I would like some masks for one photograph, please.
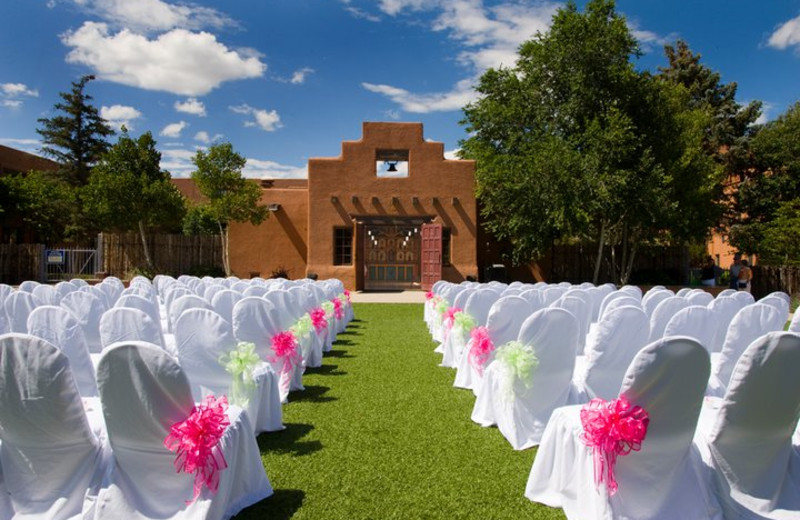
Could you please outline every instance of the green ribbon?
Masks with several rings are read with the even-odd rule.
[[[477,321],[470,315],[462,311],[458,312],[454,315],[454,327],[460,330],[461,334],[465,335],[470,332],[473,328],[477,326]]]
[[[297,322],[289,330],[294,333],[297,338],[303,338],[310,335],[313,326],[312,321],[310,315],[307,313],[297,320]]]
[[[330,320],[333,316],[334,312],[334,304],[330,301],[326,301],[322,303],[322,307],[324,310],[326,314],[326,318]]]
[[[443,316],[449,307],[449,303],[444,299],[440,299],[436,304],[435,311],[439,314],[440,318]]]
[[[507,397],[513,397],[513,387],[515,380],[520,379],[528,389],[532,386],[531,377],[539,365],[539,361],[531,345],[525,345],[518,341],[510,341],[497,349],[495,353],[495,359],[506,366],[506,377],[503,378],[502,385],[504,393]]]
[[[227,353],[220,356],[219,361],[226,371],[232,376],[232,380],[229,398],[229,402],[242,407],[246,407],[255,388],[255,381],[253,375],[254,371],[260,363],[261,359],[255,351],[255,344],[247,342],[239,342],[236,348]]]

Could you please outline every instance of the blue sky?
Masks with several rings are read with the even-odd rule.
[[[37,118],[53,116],[52,107],[82,74],[95,74],[98,80],[88,85],[95,104],[114,125],[126,124],[134,136],[149,130],[157,139],[164,167],[176,177],[188,176],[192,169],[190,159],[197,148],[219,140],[230,141],[248,160],[247,177],[304,177],[308,157],[338,156],[342,140],[359,139],[362,121],[422,121],[426,138],[443,142],[449,156],[464,136],[461,107],[476,96],[471,87],[486,68],[513,63],[516,47],[538,31],[547,30],[552,14],[562,3],[533,1],[441,0],[250,0],[179,2],[175,0],[1,0],[0,7],[0,144],[35,152],[40,148]],[[762,120],[774,118],[800,99],[800,0],[757,2],[748,1],[628,0],[616,4],[646,52],[636,65],[649,71],[665,65],[663,45],[682,37],[725,82],[738,82],[738,101],[762,100],[766,109]]]

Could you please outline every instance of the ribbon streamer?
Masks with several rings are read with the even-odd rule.
[[[271,339],[272,354],[267,356],[267,360],[271,363],[280,363],[280,381],[283,392],[288,392],[289,386],[291,382],[291,375],[294,367],[302,363],[302,357],[298,349],[298,343],[296,338],[291,331],[285,331],[274,335]]]
[[[199,404],[194,407],[188,418],[172,425],[169,433],[163,443],[167,449],[176,453],[174,465],[178,472],[194,474],[193,498],[185,503],[192,504],[199,496],[204,485],[213,493],[217,493],[219,485],[219,473],[228,466],[219,445],[219,441],[230,422],[226,414],[228,403],[225,395],[219,398],[209,395]]]
[[[344,297],[346,301],[347,305],[351,305],[351,294],[349,290],[345,289],[343,292]]]
[[[593,450],[594,478],[597,486],[604,482],[609,496],[613,496],[617,492],[618,486],[614,471],[617,456],[624,456],[633,451],[639,451],[646,436],[649,423],[649,414],[641,406],[632,406],[623,395],[616,399],[607,402],[599,398],[593,399],[581,408],[580,417],[584,432],[581,437],[584,443]]]
[[[470,333],[471,339],[471,344],[468,356],[468,361],[481,377],[485,367],[491,354],[495,349],[488,332],[487,327],[475,327]]]
[[[513,385],[516,380],[520,380],[528,389],[532,384],[532,377],[539,364],[539,361],[535,354],[533,347],[522,343],[518,341],[511,341],[498,348],[494,358],[498,361],[506,366],[506,374],[502,382],[503,392],[506,397],[513,398],[514,392]]]
[[[337,320],[341,320],[344,316],[342,301],[339,297],[335,297],[332,301],[334,308],[334,315]]]
[[[320,307],[315,309],[311,311],[310,316],[313,326],[315,330],[318,334],[327,327],[326,313],[324,309]]]
[[[239,342],[236,348],[227,353],[220,356],[219,361],[224,368],[232,377],[230,393],[231,402],[241,407],[246,408],[249,401],[255,388],[255,383],[253,373],[260,363],[261,359],[255,351],[255,344],[246,342]]]

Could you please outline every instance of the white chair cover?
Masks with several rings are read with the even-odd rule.
[[[16,514],[13,518],[52,520],[79,518],[87,491],[99,483],[104,471],[103,451],[88,422],[66,355],[44,340],[23,334],[8,334],[0,337],[0,457],[6,490],[10,495],[10,504]]]
[[[749,305],[750,304],[755,303],[755,299],[749,292],[743,291],[738,291],[731,297],[734,297],[745,305]]]
[[[486,323],[487,332],[495,348],[508,342],[516,339],[523,323],[532,313],[528,301],[518,296],[500,297],[491,307]],[[476,397],[481,390],[481,383],[482,377],[469,361],[469,351],[471,344],[471,339],[467,344],[459,361],[454,386],[461,388],[472,389]],[[493,354],[486,362],[486,368],[493,359]]]
[[[549,306],[556,301],[566,292],[566,288],[555,286],[549,286],[542,291],[542,295],[545,306]]]
[[[31,313],[28,319],[28,330],[30,335],[40,338],[59,348],[68,357],[72,372],[81,397],[98,397],[94,367],[91,361],[90,354],[83,330],[77,319],[68,311],[62,307],[50,306],[39,306]]]
[[[649,331],[649,324],[644,311],[635,307],[622,307],[609,312],[597,325],[597,330],[592,343],[587,344],[587,351],[582,367],[576,366],[574,382],[579,391],[588,398],[599,397],[605,399],[615,398],[626,369],[639,351],[647,342]]]
[[[798,333],[800,333],[800,311],[796,310],[794,313],[793,317],[788,328],[788,331]]]
[[[261,285],[249,285],[242,293],[244,297],[263,297],[270,290],[266,287]]]
[[[164,347],[160,326],[152,320],[150,316],[142,310],[126,307],[116,307],[105,312],[101,318],[99,328],[101,343],[104,349],[114,343],[126,341],[144,341]]]
[[[96,286],[106,294],[107,302],[109,308],[113,306],[121,295],[123,287],[113,282],[109,281],[109,279],[105,279],[105,280]]]
[[[233,315],[233,330],[235,338],[240,341],[253,343],[259,356],[263,360],[267,361],[273,354],[271,342],[272,337],[282,331],[277,324],[278,320],[276,316],[278,312],[271,303],[262,298],[252,297],[245,297],[234,306]],[[281,402],[286,403],[289,390],[295,389],[294,383],[296,378],[294,373],[302,369],[302,367],[296,367],[291,375],[289,388],[279,380],[279,387]],[[269,363],[276,374],[281,374],[280,367],[278,363]]]
[[[701,289],[696,289],[689,293],[686,297],[687,302],[691,305],[707,306],[714,300],[714,296],[711,294]]]
[[[781,299],[784,300],[787,305],[791,305],[791,296],[785,292],[781,291],[774,291],[766,296],[765,298],[768,297],[776,297]]]
[[[756,303],[741,309],[732,320],[721,352],[712,359],[712,371],[706,394],[713,397],[723,397],[727,389],[731,375],[741,355],[751,343],[760,337],[770,332],[783,330],[785,322],[778,310],[771,306]]]
[[[685,336],[690,337],[696,340],[705,348],[712,353],[717,329],[717,317],[715,312],[707,307],[696,305],[692,305],[677,312],[669,321],[664,331],[663,337],[676,336]]]
[[[653,291],[652,289],[646,293],[642,301],[642,308],[650,319],[653,313],[660,302],[674,295],[675,294],[668,290],[659,290]]]
[[[2,306],[6,298],[14,291],[13,287],[7,284],[0,283],[0,306]]]
[[[728,328],[735,315],[741,308],[740,303],[736,300],[730,297],[724,296],[718,296],[708,307],[716,313],[716,319],[717,327],[711,352],[720,352],[724,343]]]
[[[591,324],[592,308],[591,296],[584,296],[584,298],[574,297],[569,293],[560,299],[553,305],[570,312],[576,318],[578,326],[578,331],[575,356],[581,354],[585,346],[587,335]]]
[[[169,317],[171,325],[170,329],[174,331],[174,325],[182,313],[187,310],[196,308],[212,310],[212,306],[205,300],[199,296],[195,295],[184,295],[172,301],[171,306],[169,309]]]
[[[633,297],[629,296],[623,296],[614,299],[608,302],[599,318],[601,320],[608,313],[620,307],[629,306],[638,308],[642,308],[641,301]]]
[[[132,294],[123,294],[117,301],[114,306],[116,308],[124,307],[138,309],[147,313],[154,322],[161,324],[161,318],[157,303],[145,296],[131,293]]]
[[[538,311],[525,320],[518,337],[519,343],[532,346],[539,364],[529,380],[522,381],[516,378],[506,365],[496,359],[486,369],[482,383],[482,388],[473,407],[472,420],[486,427],[496,423],[500,431],[515,450],[522,450],[537,445],[553,411],[558,407],[578,402],[571,382],[575,361],[574,349],[578,341],[578,321],[568,310],[553,307]],[[513,378],[513,383],[509,384],[509,378]]]
[[[650,327],[649,342],[652,342],[663,337],[663,333],[670,319],[680,310],[689,305],[685,298],[678,296],[666,298],[657,305],[652,315],[649,319]]]
[[[27,319],[29,315],[36,306],[35,300],[31,293],[19,290],[12,293],[6,298],[4,303],[5,313],[8,320],[8,327],[10,332],[27,333]]]
[[[685,297],[691,293],[692,289],[684,287],[680,289],[676,292],[676,296],[682,297],[686,298]]]
[[[722,518],[721,512],[700,473],[703,466],[699,454],[691,443],[703,399],[703,389],[709,373],[709,357],[706,350],[691,338],[672,337],[662,339],[650,344],[639,352],[628,369],[619,393],[627,398],[631,404],[643,407],[649,414],[648,432],[639,451],[617,458],[615,473],[619,487],[616,494],[609,498],[604,485],[595,486],[592,451],[579,439],[583,432],[580,417],[581,406],[562,407],[554,412],[545,431],[526,486],[525,496],[533,501],[562,508],[570,520],[611,519],[705,520]]]
[[[601,319],[605,311],[606,306],[612,301],[618,298],[624,298],[632,296],[628,293],[615,290],[606,294],[601,301],[597,319]]]
[[[527,300],[531,307],[533,313],[541,309],[545,308],[544,297],[541,290],[535,289],[529,289],[520,293],[519,296]]]
[[[215,294],[223,290],[228,289],[224,285],[220,284],[211,284],[206,287],[202,296],[206,301],[211,302]]]
[[[641,302],[643,296],[642,291],[638,286],[632,285],[625,285],[621,287],[620,286],[619,291],[626,293],[634,297]]]
[[[32,280],[26,280],[21,282],[18,287],[18,291],[22,292],[31,293],[36,286],[41,285],[37,282]]]
[[[473,318],[478,326],[485,326],[491,307],[499,298],[496,292],[489,290],[468,290],[460,293],[456,300],[456,307],[460,304],[460,300],[464,299],[462,311]],[[452,326],[442,346],[443,357],[440,366],[457,368],[464,349],[470,338],[470,330],[463,330]]]
[[[58,305],[59,299],[58,294],[53,286],[42,284],[37,286],[33,289],[32,294],[37,305]]]
[[[727,289],[722,290],[721,292],[717,294],[717,298],[730,296],[736,293],[736,289],[727,288]]]
[[[212,298],[211,303],[214,310],[224,319],[230,323],[233,323],[233,309],[236,303],[244,297],[239,293],[229,289],[217,292]]]
[[[788,320],[790,308],[790,303],[784,299],[780,297],[776,296],[768,296],[758,300],[758,303],[767,305],[771,305],[777,309],[781,314],[784,318],[784,322]]]
[[[205,487],[196,501],[187,505],[193,494],[193,475],[175,472],[175,454],[166,449],[163,444],[171,426],[189,417],[194,405],[186,376],[174,359],[157,346],[141,342],[114,344],[104,351],[98,366],[98,382],[110,444],[114,454],[114,464],[103,488],[98,492],[93,519],[219,519],[228,518],[248,506],[272,494],[248,416],[240,408],[232,406],[228,409],[229,425],[219,443],[228,467],[221,471],[218,491],[214,495]]]
[[[800,452],[792,444],[792,436],[796,429],[800,412],[800,335],[784,332],[773,332],[761,337],[749,345],[737,363],[724,398],[713,407],[706,406],[701,423],[696,440],[708,464],[713,468],[712,479],[727,518],[793,520],[800,517]]]
[[[92,293],[80,291],[75,291],[64,296],[61,301],[60,306],[71,312],[81,325],[83,329],[84,336],[90,353],[100,353],[102,350],[102,342],[100,336],[100,321],[103,314],[107,309],[105,304],[99,297]]]

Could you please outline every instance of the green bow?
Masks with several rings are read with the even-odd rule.
[[[313,324],[310,315],[306,312],[289,330],[294,333],[297,338],[303,338],[310,335]]]
[[[440,299],[436,304],[435,310],[439,315],[440,317],[443,316],[449,307],[449,303],[444,299]]]
[[[255,388],[255,383],[253,375],[254,371],[260,363],[261,359],[255,351],[255,344],[247,342],[239,342],[236,348],[227,353],[220,356],[219,362],[232,377],[229,401],[244,408],[247,404],[252,393]]]
[[[539,361],[531,345],[525,345],[518,341],[510,341],[497,349],[495,355],[495,359],[505,365],[507,377],[503,378],[503,385],[504,393],[508,396],[513,396],[513,385],[515,380],[520,379],[528,389],[532,386],[531,377],[539,365]]]
[[[322,307],[324,310],[326,314],[326,318],[330,319],[333,316],[334,312],[334,304],[330,301],[326,301],[322,303]]]
[[[469,333],[473,328],[477,326],[477,321],[470,315],[462,311],[458,312],[454,315],[454,327],[458,328],[461,331],[462,335]]]

